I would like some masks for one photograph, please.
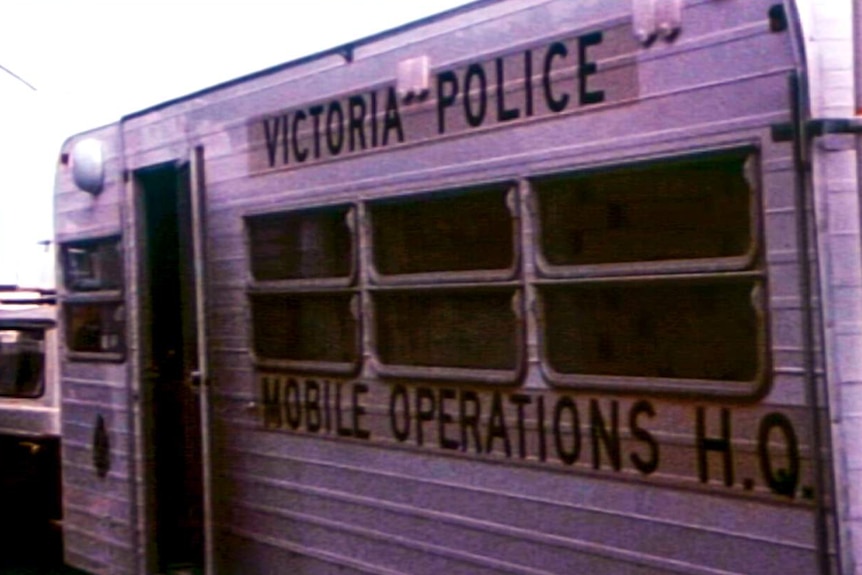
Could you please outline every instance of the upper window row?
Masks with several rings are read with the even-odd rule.
[[[382,376],[513,384],[525,371],[528,314],[535,318],[541,368],[550,381],[563,385],[639,388],[649,381],[650,389],[755,393],[766,371],[764,282],[757,258],[758,198],[752,183],[748,149],[531,179],[525,196],[512,184],[491,185],[248,217],[252,283],[250,296],[255,358],[266,365],[332,373],[356,373],[365,357],[373,357]],[[356,281],[358,261],[367,262],[371,284],[363,287]],[[523,254],[528,254],[538,273],[532,278],[521,278]],[[523,279],[531,280],[535,306],[527,303]],[[521,213],[529,215],[530,225],[523,225]],[[359,259],[360,245],[369,257]]]
[[[747,266],[754,254],[755,211],[745,168],[746,153],[723,154],[537,179],[531,182],[530,209],[535,215],[537,237],[534,248],[540,272],[549,277],[559,277],[615,273],[709,269],[738,269]],[[372,276],[380,283],[409,279],[473,278],[478,274],[512,277],[518,265],[520,249],[517,197],[511,185],[500,185],[371,201],[367,205],[372,251]],[[342,205],[251,217],[249,221],[252,275],[256,281],[352,279],[356,271],[355,207]]]

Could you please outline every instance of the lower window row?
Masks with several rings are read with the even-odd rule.
[[[543,284],[538,286],[536,316],[542,370],[553,383],[578,385],[588,378],[597,384],[620,378],[657,378],[669,380],[703,380],[732,383],[756,383],[764,371],[766,341],[759,282],[755,277],[712,277],[707,278]],[[251,306],[255,353],[259,362],[297,366],[324,372],[354,372],[359,368],[362,351],[361,323],[369,323],[369,342],[382,374],[516,382],[523,370],[525,359],[526,313],[522,288],[515,286],[497,286],[485,288],[438,288],[373,291],[362,304],[359,292],[350,289],[309,293],[251,294]]]

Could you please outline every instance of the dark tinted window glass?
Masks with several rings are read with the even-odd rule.
[[[123,284],[123,277],[122,260],[120,250],[120,242],[118,237],[84,242],[66,244],[62,246],[64,280],[67,288],[71,291],[91,291],[120,289]]]
[[[0,395],[4,396],[25,397],[38,397],[43,393],[44,371],[44,333],[40,330],[0,330]]]
[[[351,233],[348,218],[350,211],[348,205],[329,208],[256,216],[248,219],[251,248],[252,273],[255,279],[261,281],[345,277],[351,273],[353,257]]]
[[[122,353],[124,349],[124,337],[125,327],[124,308],[122,304],[117,302],[99,303],[81,303],[67,302],[64,307],[66,320],[66,342],[70,350],[74,352],[103,353]]]
[[[541,295],[543,306],[546,359],[555,371],[568,374],[699,379],[734,381],[751,381],[757,376],[759,364],[758,337],[762,327],[753,303],[754,281],[701,283],[681,281],[664,281],[639,284],[620,283],[599,285],[583,284],[542,288]]]
[[[518,319],[513,307],[514,290],[472,291],[443,291],[382,292],[375,295],[378,353],[385,364],[412,366],[512,370],[516,368],[518,357]]]
[[[745,255],[750,249],[752,241],[751,190],[745,176],[745,154],[723,155],[581,174],[535,182],[539,207],[541,231],[541,250],[548,263],[559,266],[708,258]]]
[[[514,224],[507,202],[508,186],[409,197],[377,202],[370,205],[372,226],[374,259],[377,270],[382,274],[389,275],[418,273],[509,269],[513,264]]]
[[[254,331],[254,349],[259,358],[266,359],[324,362],[357,362],[358,355],[357,323],[351,310],[352,293],[332,294],[289,294],[255,295],[251,299]]]

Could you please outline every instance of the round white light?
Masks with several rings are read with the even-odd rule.
[[[73,179],[78,188],[93,195],[99,194],[103,190],[104,178],[104,162],[101,142],[93,139],[84,139],[74,145],[71,155],[71,163]]]

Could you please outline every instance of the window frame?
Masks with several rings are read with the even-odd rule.
[[[255,367],[282,371],[294,371],[319,375],[348,376],[355,375],[362,366],[362,316],[358,302],[360,297],[359,274],[358,208],[355,202],[342,202],[283,208],[273,211],[246,214],[243,218],[246,249],[249,264],[247,268],[248,275],[246,297],[251,344],[249,350]],[[355,323],[354,334],[355,352],[353,361],[329,361],[264,357],[257,352],[255,320],[253,313],[253,301],[256,297],[280,295],[299,298],[303,297],[350,296],[351,300],[349,307]],[[349,267],[348,273],[344,276],[274,279],[259,279],[255,277],[252,263],[254,258],[253,221],[281,217],[289,218],[344,208],[350,242]]]
[[[447,283],[488,282],[499,282],[516,279],[519,275],[522,267],[522,216],[518,199],[518,182],[511,180],[504,180],[485,183],[446,187],[438,190],[409,193],[366,200],[365,204],[367,225],[365,231],[371,254],[368,259],[369,279],[374,286],[412,286],[424,284],[434,285]],[[508,268],[387,274],[379,271],[374,251],[374,216],[372,212],[375,205],[407,202],[411,200],[421,201],[426,198],[442,201],[443,196],[458,196],[497,189],[504,192],[504,202],[511,219],[512,261]]]
[[[369,253],[367,265],[369,269],[368,302],[370,353],[375,373],[384,379],[441,382],[459,382],[467,384],[514,385],[521,381],[526,371],[526,296],[522,280],[523,258],[522,250],[523,216],[520,204],[520,188],[518,180],[505,179],[474,182],[370,199],[364,202],[366,226],[364,230]],[[511,305],[515,324],[513,369],[435,366],[387,363],[383,360],[379,345],[380,311],[377,299],[393,292],[418,294],[449,291],[468,292],[472,291],[511,290],[513,294]],[[424,199],[466,196],[476,192],[491,191],[498,189],[504,194],[503,202],[511,220],[509,230],[513,259],[507,268],[425,272],[396,274],[383,274],[377,268],[372,210],[375,205],[384,205],[391,202],[420,202]]]
[[[624,277],[590,278],[579,281],[546,281],[537,283],[536,310],[535,315],[538,327],[537,336],[540,368],[546,379],[552,387],[593,391],[607,391],[655,395],[660,394],[670,394],[686,396],[719,396],[727,398],[757,398],[766,391],[769,371],[769,339],[766,303],[766,282],[763,274],[739,272],[720,276],[719,282],[750,281],[754,286],[752,312],[756,318],[757,330],[755,335],[756,347],[753,354],[756,359],[757,368],[753,377],[745,381],[653,375],[611,375],[563,372],[555,369],[550,358],[548,338],[548,323],[545,297],[542,293],[542,288],[547,287],[558,289],[568,286],[589,284],[600,285],[619,285],[627,283],[660,284],[697,282],[704,283],[712,278],[698,274],[671,274],[661,277]]]
[[[34,324],[30,325],[0,325],[0,332],[37,333],[41,334],[41,339],[37,338],[33,340],[39,343],[39,348],[38,353],[41,354],[41,363],[34,392],[29,394],[15,393],[5,393],[0,390],[0,398],[7,399],[12,399],[33,400],[42,398],[45,394],[46,390],[46,379],[48,367],[47,346],[47,331],[50,327]],[[20,363],[21,351],[19,348],[15,354],[18,362]],[[0,340],[0,348],[6,345]],[[16,364],[16,379],[19,366]]]
[[[358,291],[353,289],[328,289],[316,290],[310,289],[306,286],[299,290],[286,290],[279,288],[252,286],[247,293],[247,299],[249,306],[249,323],[251,330],[252,345],[250,349],[255,365],[261,367],[279,370],[291,370],[322,375],[333,375],[348,376],[356,374],[361,367],[362,359],[362,322],[357,303],[359,296]],[[252,312],[253,298],[272,295],[302,298],[303,296],[316,297],[331,295],[345,295],[350,297],[349,311],[353,317],[354,327],[355,357],[353,361],[337,361],[279,358],[262,356],[257,352],[256,331]]]
[[[343,362],[293,360],[258,357],[253,339],[249,350],[256,368],[348,377],[362,373],[385,380],[444,382],[494,386],[519,385],[533,368],[549,389],[751,401],[769,390],[771,367],[768,282],[765,262],[762,153],[758,146],[744,141],[690,151],[671,151],[645,159],[629,159],[527,174],[517,179],[477,180],[422,190],[359,194],[350,201],[298,205],[244,215],[247,254],[249,258],[247,296],[250,323],[252,298],[266,294],[349,294],[356,333],[355,361]],[[701,377],[684,363],[670,363],[668,372],[684,376],[664,375],[607,375],[557,371],[551,363],[548,338],[554,336],[548,316],[545,292],[588,283],[624,286],[628,283],[653,284],[656,289],[648,298],[661,302],[676,281],[689,294],[688,282],[745,282],[751,286],[746,300],[738,288],[712,290],[718,302],[729,301],[734,310],[750,309],[743,319],[756,329],[750,340],[756,347],[737,371],[707,368],[700,372],[728,379]],[[736,192],[718,215],[738,224],[725,241],[719,233],[714,241],[727,242],[694,249],[695,257],[672,259],[680,252],[662,238],[654,249],[666,259],[555,265],[545,258],[538,182],[595,174],[637,171],[671,164],[670,172],[658,171],[656,185],[667,181],[670,201],[688,184],[673,182],[673,165],[692,166],[692,184],[712,181],[699,175],[697,161],[712,160],[720,172],[738,163],[744,188],[732,173],[728,181]],[[388,203],[409,202],[499,188],[511,220],[512,262],[502,269],[461,269],[464,260],[450,260],[457,270],[421,271],[421,261],[393,251],[387,267],[409,270],[403,273],[382,273],[378,266],[374,225],[375,209]],[[381,350],[381,302],[392,293],[416,294],[448,291],[509,290],[512,296],[514,352],[513,369],[481,368],[435,344],[425,348],[418,342],[416,364],[383,361],[386,354],[410,354],[410,345]],[[347,276],[258,280],[253,277],[250,225],[254,218],[340,208],[350,215],[350,272]],[[709,357],[709,345],[698,337],[695,360],[725,359],[734,355]],[[426,357],[449,358],[462,367],[420,365]],[[481,340],[482,320],[478,318],[471,329],[459,336]],[[637,217],[651,217],[664,208],[660,200],[657,207],[645,206]],[[624,328],[609,335],[626,345],[632,328]],[[629,203],[623,177],[620,192],[624,207],[637,204],[638,195]],[[429,268],[450,261],[431,250]],[[684,206],[672,223],[689,222],[685,209],[698,209]],[[490,306],[495,326],[506,320]],[[457,245],[459,236],[455,233],[443,246]],[[695,306],[687,318],[700,319],[702,315]],[[488,228],[496,233],[502,229],[501,219]],[[446,212],[437,206],[428,221]],[[713,191],[707,188],[692,197],[696,200]],[[458,319],[458,300],[453,300],[453,318]],[[404,218],[422,220],[408,209]],[[741,373],[752,378],[741,381],[731,378]],[[599,365],[587,355],[583,365]],[[735,327],[729,326],[717,336],[734,332]],[[502,365],[502,353],[490,362]],[[737,194],[745,189],[747,200]],[[395,212],[391,221],[401,221]],[[707,230],[722,230],[720,225]]]
[[[71,361],[94,362],[122,362],[126,359],[129,323],[127,306],[124,297],[126,279],[125,274],[125,260],[123,246],[123,237],[120,233],[100,236],[68,240],[60,243],[61,276],[64,289],[61,305],[62,326],[61,337],[66,357]],[[86,306],[113,306],[115,314],[120,315],[122,319],[117,321],[117,332],[110,334],[118,336],[117,344],[113,349],[98,351],[76,349],[69,331],[71,327],[71,316],[74,308]],[[78,287],[71,276],[68,250],[82,247],[112,243],[116,246],[118,281],[109,287]]]
[[[338,202],[340,203],[299,207],[291,209],[282,209],[260,213],[247,214],[243,217],[249,263],[248,270],[249,282],[255,289],[275,291],[282,291],[304,289],[311,289],[345,288],[357,285],[359,269],[358,245],[356,241],[357,233],[357,207],[355,203],[349,202]],[[347,208],[345,215],[349,234],[351,239],[351,252],[349,256],[349,273],[343,276],[337,276],[313,278],[260,279],[255,277],[253,267],[253,249],[252,224],[253,220],[272,219],[281,216],[300,215],[306,213],[315,213],[338,208]]]
[[[384,378],[406,380],[475,383],[494,385],[514,385],[522,379],[526,365],[526,332],[525,321],[526,313],[524,292],[521,284],[513,282],[501,282],[484,284],[448,285],[418,283],[410,286],[386,287],[372,290],[369,312],[369,323],[373,328],[370,336],[373,360],[376,373]],[[407,293],[418,294],[438,292],[466,292],[474,290],[478,292],[483,291],[513,291],[510,303],[515,325],[514,339],[513,369],[471,367],[427,366],[384,362],[381,356],[378,328],[380,317],[378,298],[388,293]]]
[[[539,276],[543,278],[568,279],[655,274],[690,273],[702,272],[711,273],[748,269],[756,264],[761,240],[760,179],[759,151],[756,147],[748,145],[663,156],[646,160],[609,163],[577,170],[568,170],[528,178],[530,190],[527,200],[534,241],[534,262]],[[743,176],[752,191],[748,206],[749,223],[749,246],[745,253],[733,256],[627,262],[557,265],[549,262],[542,250],[543,225],[538,191],[534,183],[607,173],[634,171],[652,166],[660,166],[669,162],[684,164],[693,164],[702,159],[722,156],[738,156],[742,158]]]
[[[528,178],[529,195],[527,199],[533,236],[533,259],[536,277],[532,281],[535,297],[534,313],[537,327],[538,359],[541,373],[552,388],[601,392],[628,393],[734,399],[752,399],[762,396],[768,390],[770,369],[767,264],[763,260],[762,185],[761,152],[755,145],[715,147],[703,151],[671,153],[643,161],[624,161],[540,175]],[[739,156],[742,160],[743,176],[749,187],[750,244],[744,254],[727,257],[553,266],[542,253],[542,223],[534,182],[595,173],[612,173],[617,169],[628,170],[671,162],[695,162],[700,159],[721,156]],[[586,283],[607,284],[701,281],[743,281],[752,281],[757,289],[751,295],[752,312],[757,317],[756,350],[757,366],[754,377],[745,381],[649,376],[606,375],[582,373],[565,373],[555,370],[551,364],[548,339],[550,330],[542,289],[557,289]]]

